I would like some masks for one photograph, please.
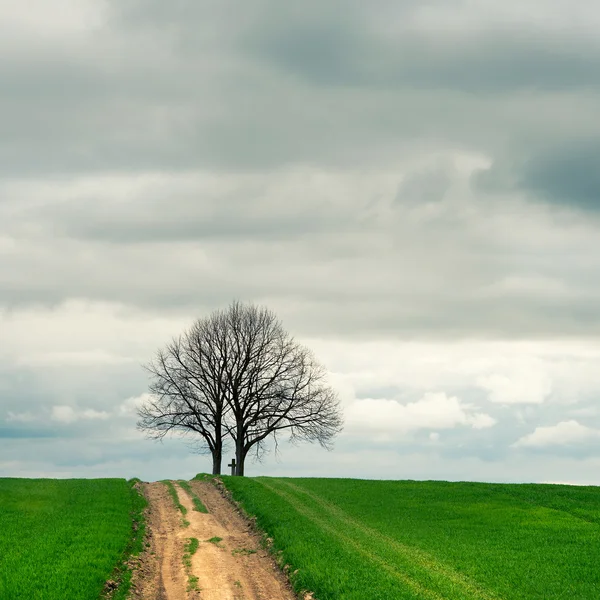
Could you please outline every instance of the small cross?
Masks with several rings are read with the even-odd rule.
[[[231,467],[231,475],[234,476],[235,474],[235,472],[236,462],[234,457],[229,465],[226,466]]]

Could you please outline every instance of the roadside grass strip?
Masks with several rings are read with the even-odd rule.
[[[283,498],[299,512],[315,523],[330,535],[338,538],[350,546],[363,557],[371,561],[397,579],[399,583],[406,585],[420,598],[434,600],[442,600],[452,598],[470,598],[474,600],[499,600],[498,597],[480,588],[434,558],[417,549],[403,545],[353,520],[339,509],[290,483],[280,480],[265,481],[259,478],[258,482]],[[326,517],[322,509],[326,510]]]
[[[177,480],[178,485],[186,491],[190,497],[194,506],[194,510],[198,512],[205,513],[209,513],[206,507],[192,489],[188,481],[181,480]]]
[[[127,549],[134,553],[142,541],[132,542],[132,513],[141,512],[141,502],[137,492],[124,479],[66,480],[0,478],[0,599],[5,600],[93,600],[99,598],[108,579],[116,576],[115,568],[126,558]]]
[[[167,488],[168,492],[172,499],[175,507],[177,509],[181,512],[182,516],[182,526],[187,527],[190,525],[189,521],[185,518],[187,514],[187,508],[180,503],[177,491],[174,485],[171,481],[167,480],[162,480],[162,482]]]
[[[135,488],[135,484],[141,480],[134,478],[128,481],[132,494],[132,509],[130,514],[132,521],[132,535],[126,547],[120,564],[116,567],[111,576],[111,580],[116,583],[117,588],[113,591],[108,590],[106,594],[111,600],[126,600],[129,596],[129,592],[131,588],[132,568],[135,558],[140,554],[144,547],[146,530],[146,525],[144,511],[148,504],[144,495]]]

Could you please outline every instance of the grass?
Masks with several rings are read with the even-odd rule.
[[[162,480],[162,482],[167,488],[168,492],[172,499],[176,508],[181,512],[182,516],[182,525],[187,528],[190,524],[185,517],[187,514],[187,508],[180,503],[178,495],[174,485],[171,481],[167,480]]]
[[[192,565],[191,558],[195,553],[199,546],[199,540],[196,538],[189,538],[188,542],[185,546],[185,551],[182,559],[188,578],[188,582],[187,591],[199,590],[198,581],[198,577],[194,576],[191,571]]]
[[[194,510],[198,512],[204,513],[208,513],[207,509],[198,496],[195,494],[190,485],[189,482],[182,480],[178,480],[178,485],[186,491],[192,500],[194,506]]]
[[[398,600],[508,600],[552,599],[590,600],[600,596],[600,488],[529,484],[525,485],[332,479],[247,478],[222,476],[226,485],[248,513],[257,517],[257,525],[273,540],[272,549],[279,555],[280,563],[290,565],[290,578],[296,591],[311,590],[319,600]]]
[[[248,555],[255,554],[257,550],[245,548],[239,548],[237,549],[232,550],[232,555],[244,555],[242,556]]]
[[[199,540],[196,538],[189,538],[188,542],[185,546],[185,552],[183,556],[183,561],[188,577],[188,582],[187,591],[199,590],[198,581],[199,579],[191,573],[191,566],[192,568],[191,558],[195,553],[199,546]]]
[[[196,538],[189,538],[188,544],[186,547],[186,553],[190,555],[191,557],[196,552],[199,546],[199,540]]]
[[[212,543],[219,547],[222,547],[218,544],[222,541],[223,538],[216,536],[215,536],[205,541]]]
[[[88,600],[100,597],[106,582],[111,577],[121,581],[123,588],[127,587],[130,576],[123,566],[124,559],[141,548],[143,536],[143,524],[140,520],[144,502],[130,484],[123,479],[67,480],[0,478],[0,599],[5,600],[65,600]],[[133,531],[132,522],[134,515],[137,520],[137,534]]]
[[[116,590],[109,596],[112,600],[127,600],[131,586],[132,570],[129,559],[140,554],[144,547],[146,530],[146,524],[144,516],[144,511],[148,504],[146,498],[133,487],[141,480],[135,478],[128,481],[132,492],[132,505],[130,514],[132,522],[131,536],[126,547],[120,564],[116,566],[111,577],[112,580],[117,582],[118,586]]]

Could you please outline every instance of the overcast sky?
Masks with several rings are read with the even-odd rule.
[[[0,476],[189,478],[211,466],[178,438],[159,445],[136,431],[136,409],[149,383],[141,364],[195,320],[237,299],[265,305],[277,313],[287,331],[312,349],[327,368],[343,405],[346,425],[332,453],[313,446],[287,447],[246,468],[248,474],[600,484],[600,6],[590,0],[398,0],[301,2],[202,0],[33,0],[26,4],[0,2]]]

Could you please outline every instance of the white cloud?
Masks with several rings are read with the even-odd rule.
[[[405,404],[393,400],[381,399],[368,399],[358,400],[348,406],[345,414],[348,427],[352,430],[374,430],[382,432],[406,432],[421,429],[447,429],[462,425],[470,426],[477,429],[493,426],[496,421],[489,415],[473,412],[471,407],[460,402],[458,398],[448,396],[444,393],[427,393],[418,401]]]
[[[571,298],[575,295],[575,291],[562,281],[553,278],[536,275],[511,275],[481,288],[477,294],[483,298],[487,297],[500,296],[530,297],[535,296],[546,297],[550,296],[567,299]]]
[[[549,375],[540,369],[536,372],[518,369],[508,375],[502,374],[494,374],[481,376],[477,380],[477,384],[490,392],[490,400],[495,403],[508,404],[542,404],[552,390]]]
[[[87,420],[104,420],[109,418],[110,414],[105,411],[99,411],[92,409],[85,409],[79,413],[81,418]]]
[[[56,365],[60,366],[97,365],[115,365],[136,362],[134,358],[111,353],[100,349],[65,352],[50,352],[35,354],[21,357],[15,362],[19,366],[45,366]]]
[[[35,420],[35,416],[29,411],[21,413],[16,413],[12,411],[8,411],[6,419],[7,422],[31,422]]]
[[[121,416],[127,416],[135,415],[137,408],[150,398],[150,393],[143,393],[138,396],[130,397],[123,401],[118,408],[116,412]]]
[[[70,406],[65,405],[52,406],[51,415],[52,420],[63,423],[69,424],[81,420],[104,420],[110,418],[110,413],[106,411],[98,411],[94,409],[89,409],[77,410]]]
[[[559,445],[563,446],[580,443],[596,438],[600,437],[600,431],[585,426],[574,420],[564,421],[552,426],[542,427],[538,427],[531,433],[526,435],[513,444],[512,447],[535,447],[540,448]]]
[[[77,416],[74,409],[72,407],[64,405],[61,405],[52,407],[51,416],[52,420],[59,422],[66,423],[71,423],[76,421],[78,417]]]
[[[121,304],[72,298],[54,307],[29,307],[11,311],[0,308],[0,327],[3,336],[0,357],[19,366],[74,365],[115,365],[147,361],[157,348],[188,325],[188,320],[158,316],[138,310],[133,310]]]
[[[18,39],[39,42],[41,37],[43,41],[65,43],[65,37],[79,37],[100,25],[104,18],[103,3],[92,0],[57,0],[50,5],[44,0],[31,0],[25,4],[11,3],[0,3],[0,31],[14,40]]]
[[[353,398],[347,391],[353,389],[362,397],[370,396],[369,390],[391,388],[418,393],[433,389],[452,390],[479,388],[487,392],[487,399],[494,404],[501,404],[523,411],[523,416],[532,416],[530,410],[537,410],[541,404],[572,404],[597,395],[600,388],[600,371],[597,364],[600,359],[600,344],[593,339],[580,340],[448,341],[417,341],[387,340],[353,342],[307,338],[304,343],[314,349],[320,359],[339,375],[333,383],[337,386],[339,381],[343,381],[345,398]]]
[[[576,486],[583,485],[583,484],[571,482],[572,481],[557,481],[554,480],[550,481],[545,481],[539,482],[543,484],[560,485],[565,485]]]
[[[585,11],[573,10],[573,5],[567,0],[554,0],[550,3],[543,0],[528,0],[520,2],[496,2],[492,0],[477,0],[462,3],[462,10],[454,3],[439,3],[434,7],[429,3],[417,4],[413,18],[414,25],[436,33],[440,30],[461,32],[467,35],[472,34],[475,27],[493,31],[502,26],[507,27],[518,25],[529,27],[534,23],[537,30],[548,32],[564,32],[566,27],[592,32],[597,29],[600,21],[596,10],[591,6]],[[382,18],[382,24],[392,28],[398,20],[385,22]]]
[[[478,413],[469,417],[469,421],[474,429],[483,429],[491,427],[496,424],[497,421],[489,415],[482,413]]]

